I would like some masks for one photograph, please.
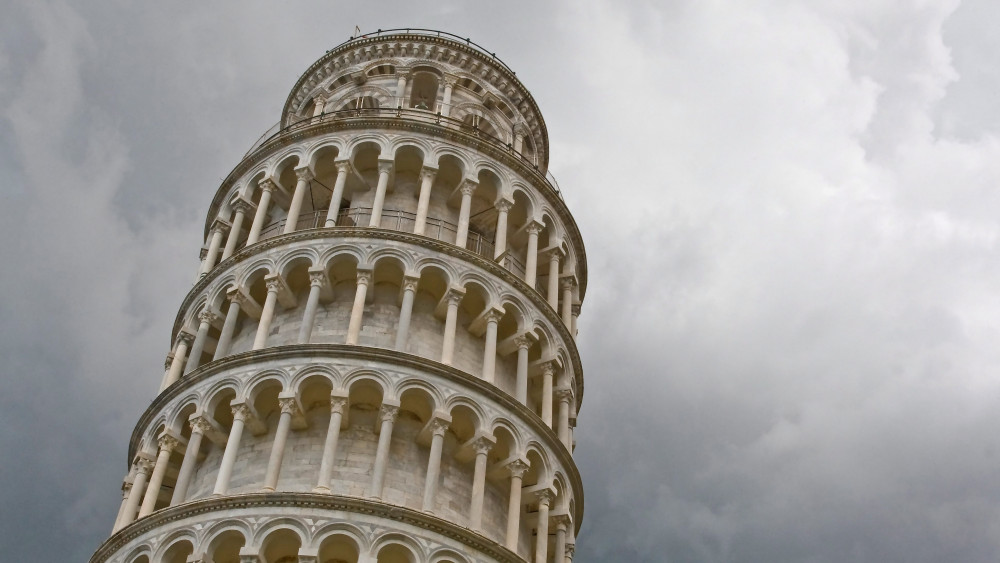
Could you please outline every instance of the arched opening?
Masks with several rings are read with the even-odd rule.
[[[262,563],[298,563],[298,552],[301,545],[301,540],[298,534],[292,530],[288,529],[279,529],[272,532],[265,538],[261,552],[262,558]]]
[[[236,530],[228,530],[218,535],[209,543],[209,547],[206,551],[206,563],[240,563],[240,550],[246,543],[246,538],[242,533]]]
[[[416,557],[410,549],[400,544],[393,543],[385,546],[379,550],[377,557],[377,563],[416,563]]]
[[[429,111],[436,111],[438,93],[440,82],[439,77],[434,73],[424,70],[413,72],[412,84],[410,96],[409,107]]]
[[[333,534],[325,538],[321,543],[318,556],[319,563],[357,563],[359,559],[359,549],[354,539],[344,534]]]
[[[190,556],[193,552],[193,544],[188,540],[179,540],[168,548],[161,559],[161,563],[187,563],[188,556]]]

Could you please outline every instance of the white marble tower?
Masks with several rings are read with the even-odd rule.
[[[583,511],[583,488],[573,457],[573,430],[583,391],[583,373],[574,338],[587,273],[583,241],[547,167],[549,146],[545,123],[532,97],[506,64],[468,39],[426,30],[393,30],[354,38],[328,51],[299,78],[285,102],[279,123],[256,143],[219,187],[208,211],[202,257],[195,284],[179,308],[159,393],[138,420],[129,445],[129,467],[113,532],[90,561],[123,563],[570,562]]]

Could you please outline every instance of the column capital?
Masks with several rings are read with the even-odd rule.
[[[255,210],[256,206],[255,204],[241,197],[233,201],[231,207],[234,212],[242,211],[244,214],[248,214],[248,212]]]
[[[338,173],[347,173],[353,170],[350,160],[345,159],[343,160],[335,160],[334,164]]]
[[[527,471],[530,467],[528,463],[519,459],[517,459],[507,464],[506,467],[512,477],[521,478]]]
[[[348,397],[344,396],[335,395],[331,395],[330,402],[330,409],[331,413],[344,414],[346,408],[348,404]]]
[[[579,316],[581,312],[582,306],[581,304],[572,304],[571,309],[571,314],[574,316]]]
[[[561,289],[565,290],[567,289],[571,289],[576,286],[576,280],[574,276],[563,277],[560,281],[560,285]]]
[[[390,159],[383,159],[379,158],[378,161],[378,169],[379,173],[391,173],[393,168],[394,161]]]
[[[310,287],[321,287],[327,284],[327,275],[325,271],[310,271],[309,273]]]
[[[152,469],[154,464],[153,460],[149,459],[145,457],[139,457],[135,462],[137,474],[144,474],[148,475]]]
[[[486,455],[494,446],[497,440],[492,436],[485,435],[474,439],[470,443],[470,445],[477,455]]]
[[[548,507],[555,496],[552,490],[547,488],[545,489],[541,489],[535,492],[535,495],[539,505],[540,506],[544,505]]]
[[[204,310],[198,314],[198,318],[201,323],[206,323],[210,325],[216,325],[221,321],[221,317],[215,313],[209,310]]]
[[[268,274],[264,279],[268,293],[273,292],[277,293],[288,289],[284,281],[279,274]]]
[[[457,288],[453,287],[448,290],[445,296],[449,304],[453,304],[458,305],[464,297],[465,293],[465,288]]]
[[[300,167],[296,167],[294,170],[297,180],[300,181],[308,182],[314,179],[315,176],[311,169],[307,166]]]
[[[556,528],[564,531],[568,530],[572,522],[571,517],[567,514],[556,514],[558,515],[551,516],[550,520],[555,524]]]
[[[394,423],[398,414],[399,408],[398,406],[384,403],[380,406],[379,417],[380,422],[387,422]]]
[[[419,281],[419,277],[408,276],[404,276],[403,281],[403,291],[416,291]]]
[[[508,212],[512,208],[514,204],[510,201],[506,199],[500,198],[502,199],[497,200],[494,206],[499,212],[504,213]]]
[[[180,444],[180,440],[170,434],[164,433],[157,438],[158,447],[161,451],[165,450],[171,452],[177,449]]]
[[[401,78],[406,79],[410,75],[410,71],[408,68],[404,68],[396,67],[395,73],[397,78]]]
[[[570,561],[574,557],[575,551],[575,543],[567,543],[566,546],[566,551],[565,555]]]
[[[447,430],[450,426],[450,421],[442,418],[432,418],[428,425],[430,431],[432,435],[437,436],[443,436]]]
[[[247,421],[253,418],[253,413],[250,407],[247,403],[243,402],[241,403],[231,404],[232,413],[235,420]]]
[[[458,79],[454,76],[445,73],[443,80],[444,85],[453,88],[457,85]]]
[[[554,374],[556,365],[554,360],[550,360],[539,365],[542,375],[548,376],[552,376]]]
[[[478,182],[470,179],[463,179],[461,184],[459,188],[463,196],[471,196],[478,187],[479,186]]]
[[[528,234],[538,235],[544,227],[544,225],[536,220],[532,219],[526,225],[525,229]]]
[[[179,344],[182,342],[189,346],[193,343],[195,339],[195,335],[183,328],[178,334],[175,341]]]
[[[295,397],[279,397],[278,400],[281,414],[289,413],[287,414],[297,415],[300,411],[298,402]]]
[[[428,177],[432,182],[433,181],[438,171],[438,168],[430,165],[424,164],[421,169],[420,174],[420,179],[423,180]]]
[[[373,275],[373,270],[369,269],[358,269],[356,281],[357,285],[367,285],[371,283]]]
[[[258,186],[260,187],[263,192],[272,192],[276,190],[277,186],[271,177],[266,177],[258,182]]]
[[[561,388],[554,391],[554,397],[560,402],[571,403],[574,397],[574,391],[570,388]]]
[[[211,421],[203,414],[192,417],[189,419],[189,423],[192,433],[192,434],[197,433],[205,435],[212,431],[214,427]]]
[[[228,233],[231,228],[231,224],[227,221],[220,217],[216,217],[212,224],[211,230],[213,233],[218,232],[224,235],[224,234]]]
[[[492,308],[484,314],[484,320],[488,323],[498,323],[499,321],[504,315],[506,311],[502,309]]]
[[[174,359],[174,355],[173,351],[170,351],[166,356],[164,367],[164,369],[169,369],[172,364]]]
[[[522,122],[514,123],[513,131],[516,135],[527,136],[530,134],[530,130],[527,125]]]
[[[530,348],[534,341],[527,333],[516,336],[514,339],[514,342],[518,349],[526,349]]]

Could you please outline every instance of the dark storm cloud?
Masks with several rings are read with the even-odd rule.
[[[990,26],[998,10],[988,2],[925,3],[820,2],[807,4],[617,3],[596,1],[531,5],[406,4],[373,10],[317,3],[216,5],[28,2],[4,6],[0,32],[0,155],[4,275],[0,277],[0,354],[4,368],[0,436],[4,506],[0,548],[10,559],[85,560],[108,533],[115,515],[129,432],[156,388],[174,314],[194,275],[205,210],[216,187],[254,139],[275,121],[288,90],[305,67],[353,31],[409,25],[452,30],[486,45],[513,66],[539,102],[551,134],[553,167],[587,244],[591,278],[580,327],[587,382],[576,451],[586,486],[586,516],[576,561],[995,561],[1000,553],[1000,459],[997,334],[1000,148],[995,94],[1000,60]]]

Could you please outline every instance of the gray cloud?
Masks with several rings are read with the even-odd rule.
[[[307,66],[353,30],[408,25],[453,30],[488,46],[512,65],[537,98],[551,131],[554,170],[587,241],[591,277],[580,330],[588,386],[576,438],[588,501],[577,561],[995,561],[1000,553],[1000,466],[997,327],[999,115],[994,99],[1000,65],[991,27],[999,10],[989,2],[772,4],[620,3],[589,1],[469,9],[465,4],[403,5],[378,11],[319,3],[210,5],[35,2],[4,5],[0,33],[0,169],[2,173],[0,338],[4,391],[0,396],[3,497],[0,550],[12,559],[84,560],[110,532],[130,428],[155,392],[174,314],[194,274],[205,210],[214,190],[252,141],[276,120],[288,89]]]

